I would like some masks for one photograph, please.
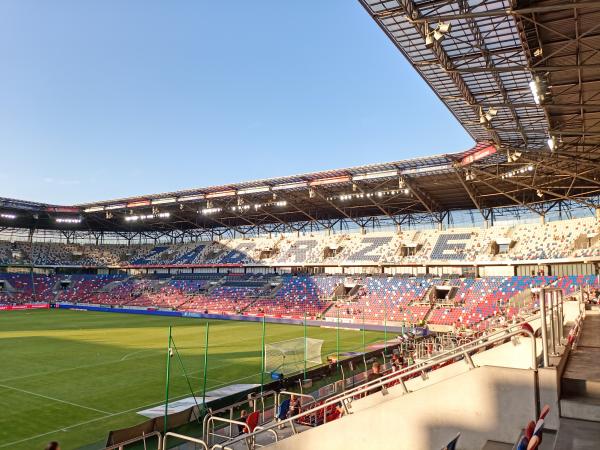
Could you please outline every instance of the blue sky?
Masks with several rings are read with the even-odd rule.
[[[167,191],[380,162],[466,149],[474,142],[355,0],[252,1],[156,0],[3,0],[0,5],[0,196],[62,204],[66,204]]]

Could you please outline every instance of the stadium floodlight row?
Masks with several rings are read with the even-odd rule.
[[[199,239],[209,240],[221,236],[250,235],[342,229],[364,229],[386,225],[399,229],[420,223],[452,223],[454,215],[476,212],[487,225],[508,213],[527,213],[543,218],[559,211],[562,215],[578,209],[598,210],[600,186],[600,164],[591,155],[583,157],[554,152],[507,152],[495,144],[483,143],[466,152],[244,183],[69,206],[57,206],[0,198],[0,223],[5,235],[22,231],[29,236],[54,230],[57,236],[71,240],[85,235],[99,243],[116,238],[134,242],[144,236],[157,240],[164,236],[172,240]]]

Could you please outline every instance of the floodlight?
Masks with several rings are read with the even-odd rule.
[[[539,106],[540,102],[539,87],[536,82],[537,81],[531,81],[529,84],[534,100],[537,106],[538,104]]]
[[[479,110],[480,120],[480,124],[487,124],[491,122],[492,120],[496,115],[498,111],[494,108],[489,108],[487,112],[484,114],[482,109],[480,106]]]
[[[515,151],[515,152],[511,154],[510,151],[507,151],[507,158],[508,162],[515,162],[521,157],[522,153],[518,151]]]
[[[450,23],[440,22],[438,25],[437,29],[442,33],[444,34],[450,32],[451,30],[451,25]]]
[[[432,48],[434,43],[434,41],[432,33],[428,33],[426,36],[425,41],[425,47],[428,48]]]
[[[436,41],[440,42],[445,38],[445,34],[436,29],[433,33],[433,37]]]

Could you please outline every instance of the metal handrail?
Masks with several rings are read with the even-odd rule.
[[[341,396],[332,398],[318,406],[298,414],[285,420],[275,423],[269,425],[260,430],[256,430],[242,437],[244,438],[253,437],[261,433],[287,423],[292,423],[304,417],[322,410],[325,411],[328,407],[351,400],[356,396],[364,393],[366,394],[375,389],[380,388],[384,389],[389,382],[394,381],[399,381],[405,393],[408,392],[403,379],[411,375],[419,374],[428,369],[434,368],[443,362],[452,360],[458,356],[463,356],[470,366],[475,367],[469,353],[487,346],[492,342],[488,341],[475,345],[469,349],[464,349],[460,354],[452,354],[411,370],[402,372],[394,372],[389,376],[383,377],[363,385],[356,389],[346,392]],[[519,329],[500,336],[497,340],[504,339],[525,334],[531,338],[532,354],[532,369],[537,372],[538,367],[537,362],[536,340],[534,334],[527,330]],[[243,438],[238,437],[224,443],[229,446],[239,441]]]
[[[264,406],[264,399],[272,395],[274,396],[276,401],[277,392],[273,390],[269,390],[264,392],[257,397],[249,398],[243,400],[213,411],[212,409],[204,416],[203,421],[203,430],[207,430],[207,422],[209,418],[223,412],[229,411],[230,419],[233,419],[233,410],[237,407],[249,403],[253,400],[254,406],[259,399],[262,401],[263,406],[262,410],[263,417],[267,409]],[[204,439],[208,441],[208,436],[206,435],[206,431],[204,431]],[[254,409],[256,410],[255,406]]]
[[[245,422],[238,421],[217,417],[211,417],[208,422],[209,427],[215,421],[219,421],[236,425],[248,426]],[[279,438],[275,430],[270,429],[266,429],[261,426],[257,426],[253,429],[257,431],[262,431],[269,432],[273,434],[275,438],[275,442],[278,442]],[[210,427],[207,433],[209,437],[212,436],[224,437],[227,438],[227,436],[220,435],[216,433],[210,433]],[[249,438],[247,432],[235,437],[243,436],[245,438]],[[210,448],[215,448],[215,446],[219,446],[222,444],[215,444]],[[248,439],[251,441],[253,440],[253,436]],[[252,445],[256,445],[254,441]],[[217,447],[220,448],[225,448],[223,447]],[[207,442],[210,444],[210,441]]]
[[[208,450],[208,447],[206,443],[202,440],[188,436],[183,435],[176,433],[171,432],[167,432],[164,436],[162,450],[166,450],[167,448],[167,440],[168,436],[171,436],[185,441],[192,442],[196,444],[199,444],[203,446],[205,450]]]
[[[515,324],[508,324],[506,328],[499,330],[487,335],[482,335],[466,343],[454,348],[438,354],[432,356],[428,359],[434,359],[443,356],[461,349],[481,340],[485,339],[487,341],[493,340],[496,336],[500,336],[504,334],[508,331],[516,327],[519,327],[525,323],[529,323],[538,319],[541,317],[541,312],[537,312]],[[552,310],[559,308],[555,304]],[[551,308],[547,308],[548,312]]]
[[[569,333],[570,336],[572,333],[572,339],[569,343],[569,339],[567,345],[571,344],[570,345],[572,349],[576,349],[581,335],[583,322],[583,317],[579,316],[576,320],[572,328]]]
[[[505,329],[488,336],[476,340],[432,357],[426,361],[417,363],[410,366],[399,371],[388,373],[377,379],[363,384],[357,387],[331,397],[330,400],[343,397],[347,394],[357,395],[356,391],[362,390],[366,387],[373,388],[381,382],[388,382],[393,379],[397,378],[399,374],[405,376],[408,374],[417,373],[422,374],[432,367],[457,357],[461,357],[467,352],[471,352],[477,349],[488,346],[494,343],[522,333],[531,334],[531,333],[521,329],[510,331],[509,329]],[[532,355],[532,368],[537,370],[537,352],[534,338],[534,352]],[[402,381],[401,384],[404,392],[408,392]]]
[[[278,406],[279,406],[281,397],[282,395],[297,396],[295,397],[306,398],[310,400],[304,405],[308,405],[316,402],[316,400],[313,395],[308,394],[298,393],[283,390],[276,394],[276,398],[275,409],[276,412]]]
[[[281,394],[285,395],[296,396],[303,398],[307,398],[310,400],[300,406],[306,407],[317,402],[313,395],[300,393],[301,394],[288,391],[281,391],[276,394],[276,401],[274,405],[274,412],[273,416],[277,421],[277,410],[280,404]],[[293,421],[291,425],[294,435],[296,431]]]
[[[239,421],[231,419],[222,418],[217,416],[210,416],[207,421],[207,428],[205,432],[206,440],[210,444],[210,437],[215,436],[227,438],[227,436],[218,434],[214,432],[214,425],[212,429],[213,431],[211,433],[211,425],[215,422],[222,422],[227,423],[233,425],[240,425],[245,427],[247,426],[246,422]],[[231,438],[231,435],[228,437]]]
[[[515,325],[511,325],[506,329],[500,330],[496,332],[447,351],[433,356],[426,361],[420,362],[403,369],[399,372],[392,372],[382,376],[381,378],[363,384],[332,397],[341,397],[356,390],[360,390],[366,386],[371,387],[381,381],[388,381],[393,378],[397,377],[399,373],[404,374],[409,373],[410,369],[422,371],[426,370],[428,365],[434,364],[435,365],[461,355],[466,351],[470,351],[474,349],[487,346],[497,341],[505,339],[511,336],[526,332],[527,331],[520,328],[511,333],[510,329],[519,326],[524,323],[537,319],[537,315]],[[537,367],[537,355],[533,355],[536,359],[536,369]],[[452,358],[448,358],[450,355]]]
[[[275,439],[275,443],[279,441],[279,437],[276,432],[275,430],[269,428],[269,429],[266,428],[262,426],[257,426],[256,428],[255,426],[255,431],[263,431],[270,432],[274,435]]]
[[[161,433],[157,431],[152,432],[147,434],[143,434],[140,436],[106,447],[102,450],[123,450],[125,446],[144,440],[149,437],[156,436],[158,441],[157,450],[161,450],[162,446],[162,437]]]

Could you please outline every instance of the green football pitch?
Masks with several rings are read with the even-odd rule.
[[[191,396],[188,380],[195,394],[201,396],[204,379],[204,365],[206,320],[66,310],[45,310],[0,312],[0,449],[23,450],[42,449],[49,440],[60,440],[63,450],[102,447],[110,430],[131,426],[147,420],[137,412],[164,403],[168,328],[172,325],[172,336],[180,357],[171,357],[170,400]],[[227,321],[210,321],[207,373],[207,391],[235,383],[259,383],[261,378],[262,323]],[[362,350],[363,332],[357,331],[307,326],[307,337],[323,340],[322,357],[339,352]],[[266,344],[304,337],[304,326],[266,323],[265,339]],[[383,338],[382,333],[364,332],[364,339],[367,345]]]

